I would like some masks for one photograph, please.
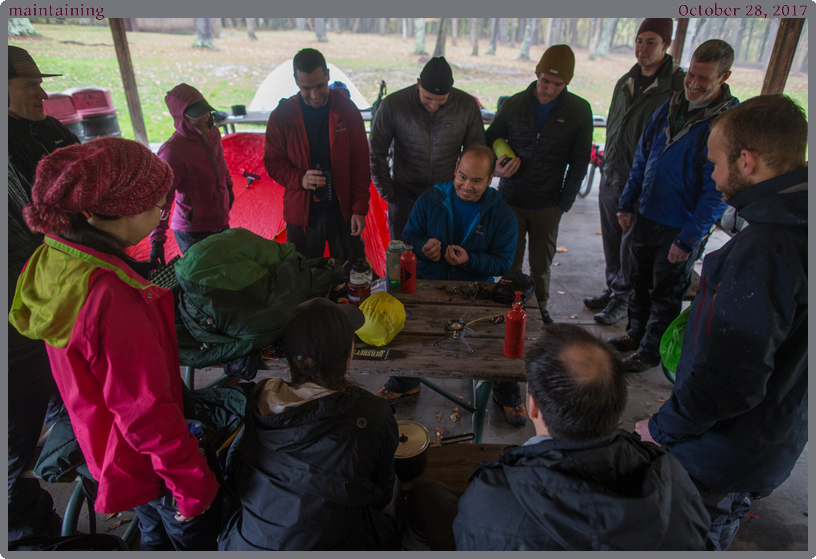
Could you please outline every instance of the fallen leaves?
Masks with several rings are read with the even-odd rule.
[[[597,232],[594,234],[598,235],[602,235],[602,232]]]
[[[458,407],[454,407],[453,411],[450,416],[451,421],[456,422],[460,419],[460,411]]]
[[[110,526],[109,526],[105,528],[105,532],[109,532],[127,523],[131,522],[132,518],[122,518]]]
[[[436,415],[436,420],[437,422],[441,421],[442,416],[442,412],[437,412]]]
[[[441,440],[443,437],[443,431],[441,427],[436,427],[435,429],[437,442],[438,441],[442,441]]]
[[[664,402],[668,401],[668,398],[657,398],[656,401],[659,402]]]
[[[571,315],[570,318],[575,319],[579,318],[578,317],[578,315]]]
[[[114,518],[121,516],[121,515],[120,511],[119,513],[111,513],[106,516],[106,521],[108,521]]]
[[[565,291],[557,291],[557,293],[562,295],[566,293]]]
[[[556,252],[559,253],[564,253],[568,252],[568,249],[565,247],[561,246],[556,248]]]
[[[561,263],[555,262],[551,264],[552,267],[561,265],[559,264]]]

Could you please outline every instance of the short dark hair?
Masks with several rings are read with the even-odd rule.
[[[311,375],[304,375],[300,371],[316,366],[314,360],[308,357],[301,360],[290,358],[287,359],[291,375],[291,380],[289,384],[294,387],[299,387],[308,382],[316,384],[330,390],[341,391],[356,385],[348,379],[347,375],[348,371],[348,360],[353,348],[352,342],[350,340],[348,350],[334,362],[323,368],[318,373]]]
[[[469,153],[473,153],[480,156],[488,158],[490,162],[490,173],[492,176],[497,158],[493,150],[484,145],[478,144],[472,144],[465,147],[459,158],[460,162],[464,156]]]
[[[712,127],[721,130],[729,163],[735,163],[743,149],[757,153],[773,171],[782,174],[803,167],[806,163],[806,155],[808,140],[808,126],[807,117],[803,109],[790,97],[778,94],[754,97],[724,112],[713,121]]]
[[[627,375],[620,360],[613,354],[609,347],[588,331],[577,325],[558,323],[544,328],[542,339],[525,356],[527,390],[540,410],[550,435],[555,439],[571,442],[591,442],[609,438],[618,429],[619,419],[625,408],[628,394]]]
[[[328,67],[325,59],[321,52],[312,48],[304,48],[297,53],[293,60],[293,67],[296,77],[296,72],[300,71],[307,74],[311,74],[313,72],[319,67],[323,68],[324,72],[328,73]]]
[[[700,63],[718,62],[718,76],[721,76],[730,70],[734,61],[734,51],[730,44],[720,39],[711,39],[700,44],[694,52],[692,58]]]

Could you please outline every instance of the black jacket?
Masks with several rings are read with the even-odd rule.
[[[603,169],[606,183],[622,192],[630,172],[640,137],[650,117],[671,95],[675,91],[683,91],[685,71],[673,64],[673,59],[668,53],[657,71],[655,81],[633,100],[634,82],[636,76],[640,75],[640,66],[636,63],[629,72],[619,79],[614,90],[609,110],[607,121]]]
[[[628,433],[619,430],[613,440],[594,444],[573,444],[550,440],[514,449],[496,461],[478,468],[471,477],[472,483],[459,502],[459,513],[453,525],[457,550],[704,550],[710,518],[695,487],[679,463],[667,452]]]
[[[55,118],[47,116],[41,121],[32,121],[24,119],[19,119],[9,116],[9,144],[8,148],[9,160],[29,184],[33,186],[36,166],[41,158],[57,149],[68,145],[80,143],[74,134]]]
[[[677,458],[691,475],[706,485],[729,492],[768,491],[778,487],[790,474],[808,439],[807,236],[807,166],[744,189],[727,201],[750,224],[719,250],[705,256],[700,285],[691,309],[671,397],[649,421],[651,436]]]
[[[395,480],[394,457],[399,435],[391,407],[383,400],[356,386],[307,402],[276,415],[259,416],[253,402],[268,380],[255,386],[247,410],[246,431],[241,447],[243,463],[238,467],[237,486],[243,508],[229,523],[219,544],[220,550],[374,550],[399,549],[398,527],[380,511],[391,501]]]
[[[487,145],[491,147],[496,139],[504,138],[521,161],[521,166],[511,178],[501,178],[499,190],[508,204],[518,208],[532,210],[549,208],[556,205],[566,212],[571,208],[587,170],[591,151],[593,127],[592,112],[588,102],[564,89],[557,102],[539,131],[533,101],[533,97],[537,82],[533,82],[527,89],[507,99],[501,106],[493,122],[486,132]]]

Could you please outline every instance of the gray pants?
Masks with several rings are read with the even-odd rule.
[[[525,210],[511,206],[517,220],[518,228],[518,240],[511,272],[521,272],[527,243],[526,239],[529,235],[529,254],[530,272],[535,284],[535,293],[541,312],[547,310],[551,275],[550,268],[556,251],[557,235],[562,213],[559,207],[555,206],[541,210]]]
[[[390,238],[393,240],[402,240],[402,233],[408,221],[411,212],[416,202],[402,196],[398,196],[398,198],[388,203],[387,209]]]
[[[606,284],[612,299],[621,299],[627,302],[633,291],[631,276],[633,263],[632,248],[632,236],[637,213],[637,204],[633,216],[632,226],[626,231],[622,230],[617,218],[617,211],[622,191],[615,187],[607,184],[602,173],[599,188],[599,203],[602,239],[606,265],[605,272]]]

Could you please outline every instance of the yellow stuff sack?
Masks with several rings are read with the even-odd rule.
[[[370,345],[378,347],[387,345],[404,327],[406,316],[403,304],[397,299],[384,291],[380,291],[371,295],[359,307],[365,316],[366,322],[356,333],[361,340]]]

